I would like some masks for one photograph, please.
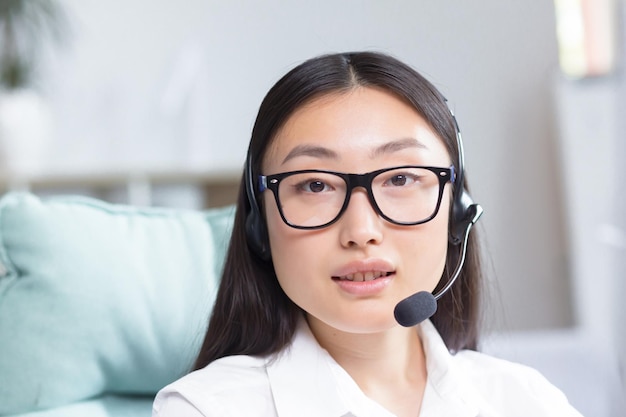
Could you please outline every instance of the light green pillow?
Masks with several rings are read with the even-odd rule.
[[[20,413],[62,405],[108,393],[151,394],[188,371],[199,348],[215,295],[232,224],[234,208],[215,209],[202,212],[121,206],[81,197],[59,197],[42,200],[30,194],[10,192],[0,200],[0,414]]]
[[[7,417],[151,417],[153,397],[127,397],[111,395],[100,397],[95,399],[78,402],[68,405],[46,410],[30,412],[22,414],[6,416]]]

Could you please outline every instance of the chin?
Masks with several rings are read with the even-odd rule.
[[[371,334],[383,332],[390,330],[398,325],[393,315],[393,308],[390,311],[378,314],[371,311],[367,312],[368,311],[363,312],[357,316],[344,317],[343,319],[323,320],[325,324],[341,332],[357,334]]]

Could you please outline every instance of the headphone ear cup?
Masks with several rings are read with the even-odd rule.
[[[449,240],[452,244],[457,245],[463,240],[465,232],[469,224],[473,222],[472,210],[469,209],[474,203],[470,195],[463,189],[460,196],[458,198],[454,197],[450,223],[450,227]]]
[[[266,261],[270,260],[271,256],[269,245],[269,240],[266,226],[261,215],[260,210],[255,197],[254,188],[254,182],[252,174],[252,158],[249,150],[244,169],[244,178],[246,195],[248,199],[249,209],[245,223],[245,230],[247,243],[252,252],[257,255],[260,259]]]
[[[270,260],[271,256],[269,245],[269,240],[267,230],[265,224],[261,218],[261,216],[258,207],[252,207],[250,212],[247,217],[245,227],[248,246],[259,258],[265,261]]]

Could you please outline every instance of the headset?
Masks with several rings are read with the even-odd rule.
[[[248,246],[254,254],[258,256],[261,260],[270,261],[271,255],[269,245],[269,240],[266,223],[263,218],[255,196],[255,189],[259,189],[254,180],[252,166],[252,153],[250,148],[247,154],[244,170],[244,183],[249,206],[249,212],[247,213],[245,227]]]
[[[448,103],[445,97],[443,99],[452,118],[455,130],[458,154],[458,173],[454,179],[453,200],[451,215],[449,238],[450,242],[457,246],[464,240],[466,231],[470,223],[473,224],[479,219],[475,217],[475,210],[477,206],[465,188],[464,150],[461,132],[455,115]]]
[[[456,118],[445,97],[442,97],[452,118],[455,130],[458,153],[458,168],[455,172],[450,224],[449,229],[449,240],[452,244],[457,245],[466,240],[468,228],[475,223],[482,212],[481,206],[476,205],[464,186],[464,153],[461,132]],[[252,163],[252,153],[249,147],[244,169],[244,177],[245,187],[249,208],[246,218],[245,228],[248,246],[254,254],[263,260],[268,261],[271,257],[267,227],[256,199],[255,192],[259,187],[253,176]],[[480,214],[476,215],[476,208],[480,208]]]

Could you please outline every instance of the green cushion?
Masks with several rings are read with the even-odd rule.
[[[7,417],[151,417],[153,397],[134,397],[112,396],[106,396],[101,398],[79,402],[64,406],[41,411],[28,412],[23,414],[6,416]]]
[[[0,414],[20,413],[62,405],[108,393],[151,394],[186,372],[192,363],[201,343],[216,290],[234,214],[232,207],[201,212],[111,205],[97,200],[80,197],[57,197],[43,200],[26,193],[9,193],[0,200]]]

